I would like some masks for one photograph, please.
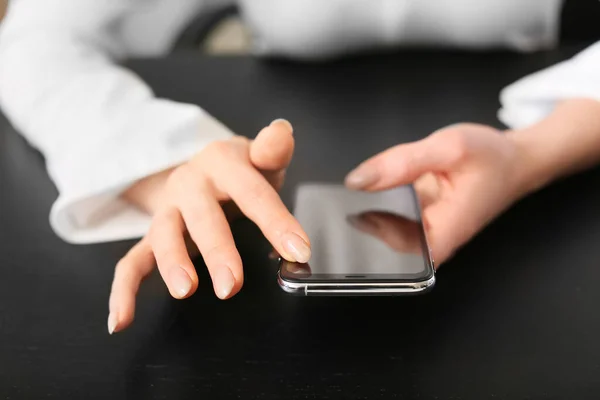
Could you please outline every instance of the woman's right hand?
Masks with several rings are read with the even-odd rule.
[[[243,271],[241,258],[236,248],[224,209],[230,203],[255,223],[280,255],[287,260],[304,263],[310,258],[310,242],[305,232],[283,203],[277,192],[283,181],[285,170],[292,158],[294,146],[291,124],[284,120],[277,120],[261,131],[253,141],[240,136],[209,145],[188,162],[174,169],[146,179],[133,186],[123,197],[154,215],[151,226],[146,236],[129,251],[117,265],[110,295],[108,329],[112,333],[124,329],[133,321],[136,295],[141,281],[157,266],[172,296],[179,299],[187,298],[194,293],[198,285],[198,278],[186,244],[187,239],[191,240],[203,257],[211,277],[216,295],[223,300],[235,295],[243,285]]]

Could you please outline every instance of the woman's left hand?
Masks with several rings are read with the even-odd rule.
[[[477,124],[457,124],[441,130],[420,141],[395,146],[365,161],[346,178],[346,186],[356,190],[377,191],[413,183],[422,204],[423,218],[433,256],[437,264],[442,263],[494,218],[516,200],[526,193],[527,183],[522,180],[521,170],[528,161],[517,144],[511,137],[491,127]]]

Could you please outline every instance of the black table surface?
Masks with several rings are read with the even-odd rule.
[[[157,273],[147,280],[140,292],[136,320],[131,329],[110,337],[106,331],[107,299],[114,266],[131,242],[72,247],[60,241],[49,228],[48,213],[57,192],[44,171],[43,159],[0,116],[0,399],[66,398],[109,399],[551,399],[600,398],[600,207],[600,170],[593,170],[560,182],[520,202],[480,234],[439,271],[437,287],[428,295],[413,297],[337,298],[292,297],[279,290],[275,280],[276,264],[268,259],[269,246],[250,222],[242,220],[233,224],[237,242],[245,263],[246,283],[240,294],[230,301],[217,300],[200,261],[198,265],[201,281],[198,293],[186,301],[171,300]],[[136,60],[129,63],[161,96],[199,104],[240,134],[252,135],[275,118],[286,117],[294,123],[298,149],[282,196],[291,207],[294,186],[303,181],[340,181],[346,172],[364,158],[395,143],[417,139],[446,124],[466,120],[497,125],[498,90],[519,77],[569,56],[573,49],[527,55],[417,52],[361,57],[323,64],[298,64],[242,58],[206,58],[190,53],[176,54],[161,60]]]

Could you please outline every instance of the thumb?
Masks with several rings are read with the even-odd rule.
[[[390,148],[361,163],[358,167],[348,174],[345,181],[346,186],[352,189],[373,191],[387,189],[398,186],[413,183],[421,176],[429,172],[443,171],[453,165],[457,158],[452,135],[447,134],[442,130],[422,140],[410,143],[398,145]]]
[[[251,144],[250,151],[250,158],[253,165],[258,169],[264,171],[278,171],[287,168],[293,156],[294,146],[293,130],[292,126],[287,120],[281,119],[277,119],[268,126],[261,130],[255,139]]]
[[[469,207],[469,203],[453,201],[446,201],[444,202],[438,202],[426,208],[423,212],[423,218],[428,227],[427,232],[427,237],[437,269],[443,263],[450,259],[457,250],[466,243],[475,235],[478,229]]]

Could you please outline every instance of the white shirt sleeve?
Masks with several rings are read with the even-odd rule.
[[[523,128],[536,123],[551,113],[558,102],[572,98],[587,98],[600,100],[600,42],[597,42],[572,58],[548,68],[525,77],[503,89],[500,95],[501,107],[498,114],[500,120],[509,127],[513,129]]]
[[[405,46],[428,46],[473,49],[505,48],[524,52],[553,47],[557,42],[562,0],[453,0],[449,1],[425,0],[239,0],[244,17],[252,31],[256,54],[280,55],[296,58],[316,59],[333,57],[376,47]]]
[[[143,235],[149,227],[150,218],[119,199],[119,194],[137,180],[183,162],[212,141],[230,137],[230,131],[197,106],[156,98],[151,89],[133,73],[115,63],[114,59],[134,53],[136,49],[119,36],[120,25],[130,14],[146,7],[150,3],[137,0],[17,0],[10,3],[8,14],[0,29],[0,104],[12,124],[44,155],[49,173],[60,194],[51,211],[50,220],[54,231],[67,242],[86,243],[134,238]]]

